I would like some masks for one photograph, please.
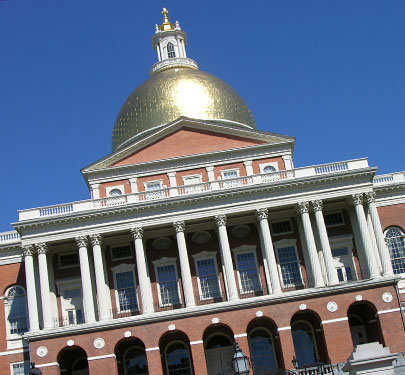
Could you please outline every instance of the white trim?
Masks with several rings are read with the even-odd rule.
[[[195,341],[191,341],[190,344],[191,345],[203,344],[203,340],[199,340]]]
[[[297,239],[283,239],[273,243],[275,255],[276,255],[276,259],[278,271],[280,277],[280,281],[283,288],[284,287],[297,286],[294,284],[284,284],[283,276],[280,262],[279,257],[279,249],[287,248],[289,247],[293,247],[295,252],[296,264],[297,262],[300,278],[301,283],[296,285],[304,285],[304,280],[303,278],[301,266],[297,248]]]
[[[160,350],[160,348],[158,347],[153,347],[151,348],[146,348],[145,351],[146,352]]]
[[[286,330],[291,330],[291,326],[287,326],[285,327],[279,327],[277,330],[278,332]]]
[[[221,179],[223,180],[227,180],[227,179],[231,180],[240,177],[240,175],[239,168],[232,168],[228,169],[224,169],[220,171],[221,175]],[[234,177],[224,178],[224,173],[227,172],[233,172],[236,171],[236,176]]]
[[[163,183],[163,179],[158,179],[160,180],[155,180],[147,181],[143,182],[144,186],[145,193],[146,192],[151,192],[155,190],[160,190],[164,187]],[[153,183],[159,183],[160,185],[159,189],[151,189],[153,190],[148,189],[148,184],[152,184]]]
[[[6,332],[6,336],[7,344],[9,344],[9,341],[16,340],[21,340],[22,336],[25,332],[21,333],[11,333],[11,329],[9,319],[9,314],[10,302],[15,298],[10,298],[9,295],[10,291],[14,288],[19,289],[24,293],[22,295],[18,295],[15,297],[19,298],[24,297],[25,317],[26,332],[30,331],[29,330],[29,322],[27,293],[25,288],[18,284],[13,284],[6,289],[3,301],[4,301],[5,324]]]
[[[88,361],[103,359],[108,358],[112,358],[110,357],[116,358],[115,354],[108,354],[104,355],[96,356],[92,357],[88,357],[87,360]]]
[[[237,272],[238,279],[239,289],[240,294],[245,294],[257,292],[261,292],[263,291],[263,287],[260,275],[256,251],[257,246],[255,245],[242,245],[240,246],[231,250],[234,254],[235,261]],[[242,285],[239,268],[239,264],[237,260],[237,255],[244,254],[249,254],[253,252],[256,269],[256,272],[257,276],[260,286],[260,290],[250,290],[246,291],[242,289]]]
[[[202,183],[202,174],[200,173],[201,174],[196,174],[184,175],[182,176],[183,184],[184,186],[188,186],[196,184],[198,184]],[[186,184],[186,180],[192,180],[194,178],[199,178],[199,181],[188,185]]]
[[[9,350],[11,351],[0,352],[0,356],[2,356],[18,354],[30,351],[27,349],[29,348],[23,348],[25,349]]]
[[[348,317],[341,317],[343,318],[338,318],[327,320],[326,320],[321,321],[322,326],[324,324],[334,323],[336,322],[347,321],[348,319]]]
[[[125,192],[124,185],[117,185],[113,186],[105,187],[106,193],[106,197],[113,197],[109,195],[111,191],[116,189],[120,191],[122,196],[123,194],[124,196]]]
[[[389,309],[385,310],[381,310],[377,312],[378,315],[383,314],[395,312],[397,312],[401,310],[398,306],[398,308]]]
[[[174,266],[175,276],[177,281],[178,299],[179,304],[182,304],[182,299],[179,281],[179,279],[177,267],[177,258],[173,257],[171,258],[167,257],[163,257],[159,259],[154,261],[153,261],[156,280],[156,285],[159,304],[160,307],[170,306],[172,304],[163,304],[161,299],[160,286],[158,271],[158,267],[173,265]]]
[[[10,373],[11,375],[15,375],[14,372],[13,365],[16,365],[23,364],[23,371],[25,375],[27,369],[28,370],[30,367],[30,362],[28,361],[20,361],[18,362],[14,362],[10,363]]]
[[[58,366],[59,368],[59,363],[57,362],[53,362],[51,363],[39,364],[38,366],[36,363],[35,367],[38,368],[47,367],[54,366]]]
[[[213,259],[218,284],[218,288],[221,295],[222,295],[221,285],[219,277],[217,261],[216,256],[217,253],[214,251],[202,251],[192,256],[194,259],[195,267],[197,276],[197,280],[199,295],[200,301],[213,299],[214,297],[203,298],[202,294],[200,278],[198,266],[198,261],[204,260]]]
[[[265,163],[259,164],[260,174],[271,174],[271,173],[279,171],[278,164],[277,162],[269,162]],[[266,172],[264,170],[267,166],[270,166],[276,169],[274,170],[276,171]]]
[[[242,334],[238,334],[234,335],[234,338],[247,337],[247,333],[240,333]]]
[[[115,299],[116,303],[116,307],[117,313],[121,313],[135,311],[139,311],[139,301],[138,297],[136,280],[135,275],[135,265],[133,264],[122,263],[117,266],[111,268],[112,272],[113,272],[114,290]],[[117,274],[121,273],[125,273],[126,272],[131,272],[132,274],[133,286],[136,298],[137,308],[138,309],[121,310],[120,305],[119,297],[117,287],[117,283],[116,278]]]

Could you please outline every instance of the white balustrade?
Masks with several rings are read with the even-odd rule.
[[[15,231],[10,231],[6,232],[0,233],[0,244],[12,242],[17,242],[21,239],[20,238],[19,234]]]

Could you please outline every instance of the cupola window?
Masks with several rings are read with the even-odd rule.
[[[167,50],[168,58],[172,58],[176,57],[175,48],[174,50],[174,46],[170,41],[167,45]]]

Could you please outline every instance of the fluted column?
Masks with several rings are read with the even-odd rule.
[[[52,312],[50,294],[49,279],[47,263],[47,255],[48,249],[46,243],[40,243],[36,244],[38,255],[39,274],[40,280],[40,290],[41,294],[42,308],[44,328],[50,328],[54,326],[54,323],[52,317]]]
[[[310,261],[310,265],[312,273],[314,280],[314,287],[321,287],[325,285],[323,279],[318,255],[309,214],[309,202],[298,202],[298,208],[300,213],[303,226],[304,230],[304,235],[308,251]]]
[[[140,227],[136,227],[130,230],[133,237],[135,245],[135,249],[137,268],[141,299],[142,302],[143,314],[153,313],[154,311],[152,292],[150,281],[148,277],[145,254],[143,244],[143,229]]]
[[[375,235],[378,249],[381,261],[384,276],[385,275],[392,275],[394,274],[390,256],[388,248],[385,241],[375,201],[375,192],[367,192],[366,197],[367,201],[372,222]]]
[[[326,268],[328,279],[328,285],[335,285],[339,283],[335,267],[331,249],[329,241],[325,223],[322,211],[323,207],[323,202],[320,200],[312,201],[312,207],[315,213],[315,217],[318,231],[320,236],[320,240]]]
[[[226,215],[216,215],[215,218],[215,222],[217,226],[218,230],[219,237],[220,243],[220,248],[223,262],[224,262],[226,282],[229,296],[229,300],[235,300],[239,299],[236,283],[233,264],[232,259],[226,227],[227,220]]]
[[[268,210],[265,208],[261,208],[263,209],[256,210],[256,215],[259,222],[261,234],[263,242],[264,251],[268,265],[270,277],[271,288],[268,289],[273,291],[271,293],[277,293],[281,292],[281,286],[278,271],[271,235],[268,222]]]
[[[379,276],[378,268],[376,260],[374,256],[373,251],[372,245],[368,230],[367,223],[363,207],[363,203],[362,194],[353,194],[352,197],[352,201],[354,205],[356,215],[358,223],[364,250],[365,252],[365,257],[370,278],[374,278]]]
[[[87,236],[81,236],[76,238],[75,238],[77,246],[79,250],[79,255],[81,278],[83,294],[83,303],[85,315],[85,322],[95,322],[95,311],[93,295],[89,262],[88,256],[88,252],[87,248],[88,242]]]
[[[29,320],[29,330],[32,331],[39,330],[38,307],[35,279],[33,257],[34,253],[34,249],[33,245],[22,245],[24,259],[25,269],[25,273],[27,293],[27,297]]]
[[[176,237],[178,246],[179,255],[181,272],[182,281],[184,294],[186,307],[195,306],[195,301],[192,282],[189,262],[184,232],[185,232],[185,223],[182,221],[178,221],[173,223],[174,228],[176,233]]]
[[[110,298],[106,293],[106,283],[104,275],[104,269],[102,257],[101,244],[102,238],[100,234],[96,234],[89,236],[93,247],[93,253],[95,273],[96,284],[98,305],[99,311],[99,320],[107,320],[110,316],[109,311],[108,298]]]

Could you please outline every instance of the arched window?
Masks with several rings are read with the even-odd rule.
[[[118,196],[122,195],[122,191],[120,189],[116,188],[112,189],[109,193],[109,196],[113,197],[114,196]]]
[[[125,375],[148,375],[148,368],[146,356],[144,349],[139,347],[129,347],[125,352],[123,357],[124,361]]]
[[[258,375],[263,374],[268,371],[277,368],[275,356],[272,336],[269,331],[263,328],[255,328],[249,335],[249,340],[248,338],[253,374]]]
[[[269,165],[265,167],[264,166],[263,173],[271,173],[276,171],[276,168],[272,166]]]
[[[168,58],[171,58],[176,57],[175,48],[174,50],[174,46],[170,41],[167,45],[167,50]]]
[[[177,342],[169,345],[166,351],[166,363],[168,375],[192,375],[192,369],[190,356],[189,351],[185,344],[181,342]]]
[[[311,365],[317,362],[316,342],[313,330],[310,324],[304,321],[298,321],[292,325],[292,335],[295,352],[298,363],[300,367]]]
[[[385,237],[387,245],[389,249],[393,270],[395,274],[405,273],[405,236],[403,232],[397,227],[389,227],[385,232]]]
[[[27,309],[26,294],[24,289],[20,286],[13,286],[6,291],[5,297],[6,309],[5,308],[7,322],[8,334],[13,335],[21,335],[28,331],[27,314]]]
[[[214,333],[214,334],[205,339],[204,348],[205,346],[205,355],[207,370],[208,375],[227,374],[233,374],[232,367],[232,359],[234,355],[235,351],[234,344],[234,340],[229,336],[222,333]]]
[[[86,357],[82,357],[75,360],[72,365],[72,370],[71,374],[74,375],[88,375],[89,373],[88,365],[88,361]]]

